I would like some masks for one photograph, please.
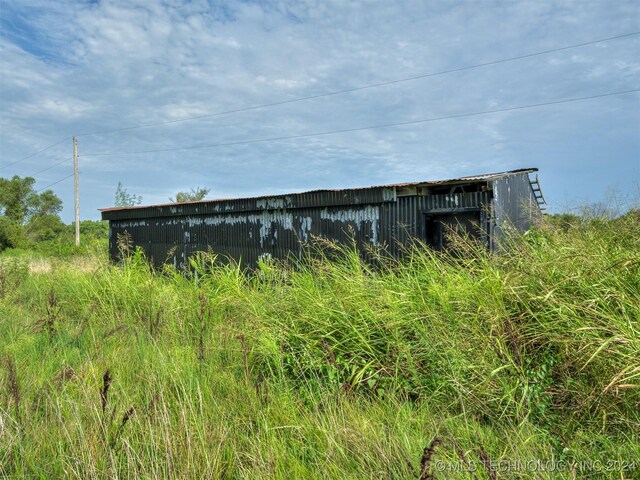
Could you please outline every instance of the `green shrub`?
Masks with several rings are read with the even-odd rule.
[[[8,217],[0,216],[0,252],[9,248],[24,248],[27,244],[27,239],[25,235],[23,227],[18,223],[9,219]]]

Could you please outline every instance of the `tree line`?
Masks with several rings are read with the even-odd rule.
[[[73,251],[74,226],[64,224],[59,215],[63,207],[63,201],[50,189],[39,192],[34,189],[35,179],[31,177],[21,177],[16,175],[9,179],[0,177],[0,252],[10,248],[33,249],[53,251],[59,253],[63,250]],[[108,238],[108,222],[84,220],[80,222],[80,232],[82,237],[89,241],[99,240]],[[140,195],[130,194],[119,181],[115,191],[114,206],[125,207],[140,205],[143,199]],[[197,188],[187,192],[179,192],[168,200],[174,203],[179,203],[202,200],[211,191],[206,188]]]

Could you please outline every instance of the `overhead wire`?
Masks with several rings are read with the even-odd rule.
[[[0,166],[0,170],[5,168],[16,164],[33,157],[50,149],[62,143],[67,140],[68,140],[69,137],[65,137],[63,138],[57,142],[46,147],[38,151],[24,157],[18,160]]]
[[[47,189],[57,184],[74,176],[74,173],[73,173],[69,175],[40,189],[35,191],[38,193]]]
[[[38,171],[32,174],[31,174],[27,176],[34,177],[39,174],[54,168],[60,165],[69,161],[71,161],[69,159],[65,159],[53,165]]]
[[[118,132],[155,126],[171,124],[237,113],[283,105],[304,101],[332,96],[385,86],[427,78],[504,63],[562,51],[624,38],[640,35],[640,31],[629,33],[595,40],[536,52],[502,59],[480,63],[436,72],[428,73],[382,82],[376,83],[340,90],[275,102],[238,108],[229,110],[171,120],[141,124],[126,127],[82,133],[76,136],[85,136]]]
[[[552,101],[490,110],[480,111],[423,119],[342,129],[320,132],[248,140],[201,145],[195,145],[162,149],[143,150],[124,152],[107,152],[83,153],[83,157],[112,156],[116,156],[165,152],[196,149],[244,145],[267,142],[288,140],[327,135],[409,125],[425,123],[460,118],[484,115],[526,109],[543,107],[560,104],[587,100],[638,92],[640,88],[628,90]]]

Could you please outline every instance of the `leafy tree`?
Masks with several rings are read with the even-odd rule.
[[[61,199],[55,195],[52,190],[46,190],[40,194],[34,197],[32,210],[31,213],[33,217],[42,216],[57,216],[62,210],[63,205]]]
[[[57,238],[68,229],[67,228],[58,215],[49,214],[45,214],[33,217],[25,229],[25,233],[31,242],[40,242],[53,240]]]
[[[60,233],[65,228],[57,214],[62,210],[62,202],[50,189],[40,193],[34,190],[35,179],[31,177],[24,177],[14,176],[10,179],[0,178],[0,216],[1,220],[0,229],[0,250],[7,248],[25,246],[28,240],[39,241],[43,238],[51,238]]]
[[[114,205],[117,207],[130,207],[142,204],[142,198],[140,195],[130,194],[127,191],[123,186],[121,182],[118,182],[117,188],[115,194],[115,201]]]
[[[80,223],[80,233],[85,237],[96,239],[108,239],[109,235],[109,222],[100,220],[96,221],[90,220],[82,220]]]
[[[169,198],[170,201],[174,203],[181,203],[199,201],[203,199],[211,190],[207,188],[202,188],[198,187],[195,191],[192,187],[191,192],[178,192],[173,198]]]

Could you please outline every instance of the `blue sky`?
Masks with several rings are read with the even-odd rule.
[[[98,1],[0,0],[0,176],[35,174],[39,189],[72,174],[72,135],[78,135],[81,178],[81,218],[99,219],[98,208],[112,206],[118,181],[148,204],[165,202],[178,191],[206,185],[213,199],[446,178],[535,166],[552,211],[572,209],[585,202],[611,201],[612,196],[625,205],[640,199],[640,92],[543,107],[394,127],[269,142],[241,144],[250,140],[298,135],[486,111],[640,88],[640,35],[484,67],[294,103],[150,127],[87,135],[142,124],[163,122],[294,99],[498,60],[640,31],[640,1],[523,2],[365,1],[245,2],[158,0]],[[63,220],[73,219],[73,180],[67,179],[50,187],[64,200]],[[95,156],[91,154],[167,149],[235,142],[230,146],[128,155]],[[20,160],[62,139],[62,143],[39,154]]]

